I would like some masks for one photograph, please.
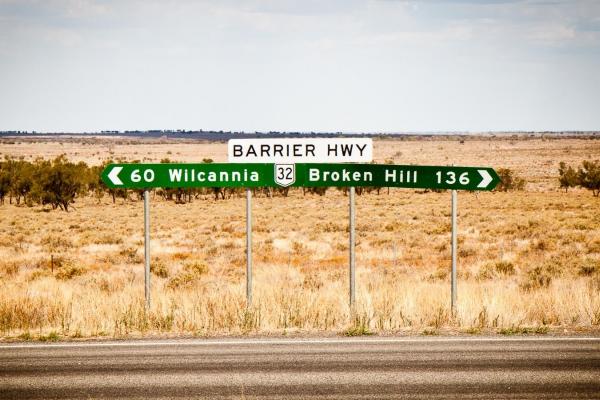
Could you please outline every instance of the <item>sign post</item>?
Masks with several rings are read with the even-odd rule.
[[[452,189],[451,200],[451,223],[452,227],[451,234],[451,280],[451,310],[452,316],[455,316],[456,311],[457,283],[457,272],[456,268],[457,258],[457,191]]]
[[[247,259],[246,280],[246,286],[247,308],[250,308],[252,304],[252,194],[251,189],[247,188],[246,191],[246,255]]]
[[[304,167],[308,163],[329,163],[368,162],[372,162],[373,147],[371,138],[271,138],[267,139],[232,139],[228,141],[228,159],[230,163],[274,163],[273,180],[275,186],[285,187],[292,186],[303,186],[302,180],[297,182],[298,175],[304,179],[304,185],[306,185],[306,168],[296,170],[297,163],[303,163]],[[351,185],[349,193],[349,252],[349,298],[350,307],[353,308],[355,300],[355,293],[354,196],[355,189]],[[247,288],[248,305],[251,301],[251,229],[247,228]],[[247,223],[250,227],[251,214],[247,215]],[[249,205],[250,194],[247,194]]]
[[[352,185],[349,189],[349,300],[350,310],[352,314],[354,310],[355,300],[355,189]]]
[[[146,307],[150,309],[150,263],[149,188],[230,187],[246,187],[247,276],[246,285],[247,307],[252,305],[252,194],[250,188],[263,187],[349,187],[349,307],[354,308],[355,299],[355,187],[369,186],[438,189],[448,189],[452,191],[452,238],[451,308],[453,316],[456,311],[457,205],[457,190],[484,191],[492,190],[501,180],[493,169],[488,167],[432,166],[373,164],[322,164],[323,159],[351,162],[370,160],[372,156],[372,145],[369,139],[338,139],[310,139],[244,140],[236,144],[234,139],[229,142],[231,163],[178,164],[112,164],[107,166],[101,174],[102,181],[110,188],[144,189],[145,283]],[[296,163],[299,159],[311,163]]]
[[[146,309],[149,310],[151,305],[151,301],[150,270],[150,227],[149,204],[149,191],[144,189],[144,249],[145,271],[145,291]]]

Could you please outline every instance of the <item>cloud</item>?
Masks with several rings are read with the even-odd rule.
[[[452,1],[334,0],[330,1],[254,0],[243,1],[73,0],[0,0],[0,86],[6,95],[0,98],[0,128],[27,129],[30,116],[39,130],[105,126],[137,129],[151,123],[167,127],[173,122],[184,128],[289,129],[428,129],[435,125],[446,130],[469,128],[455,124],[472,118],[472,126],[505,128],[507,121],[523,129],[551,114],[554,120],[600,122],[593,105],[598,104],[600,57],[600,1]],[[519,94],[520,109],[513,109],[515,93]],[[566,104],[564,94],[574,93],[572,104]]]

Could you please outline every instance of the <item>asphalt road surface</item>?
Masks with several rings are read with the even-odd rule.
[[[0,399],[50,399],[125,398],[129,399],[208,398],[246,399],[255,398],[357,399],[392,398],[457,398],[464,399],[497,398],[523,399],[536,398],[600,398],[600,338],[390,338],[258,340],[254,339],[142,341],[0,345]]]

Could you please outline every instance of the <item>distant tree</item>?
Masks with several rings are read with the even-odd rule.
[[[307,193],[312,194],[316,194],[320,196],[324,196],[325,195],[327,190],[330,187],[322,186],[320,187],[303,187],[303,195],[305,195]]]
[[[17,160],[14,165],[13,174],[11,178],[11,191],[16,200],[19,205],[22,198],[24,203],[28,203],[28,197],[34,185],[34,181],[35,165],[23,160]]]
[[[10,187],[11,181],[9,172],[6,168],[6,162],[0,162],[0,204],[4,204],[4,200],[6,195],[10,192]]]
[[[600,161],[583,161],[582,166],[578,168],[577,173],[579,184],[580,185],[585,188],[591,190],[594,197],[598,197],[600,194]]]
[[[500,181],[495,190],[500,191],[507,191],[524,190],[526,182],[523,178],[516,176],[512,170],[507,168],[499,168],[497,171]]]
[[[288,196],[290,188],[289,186],[287,187],[278,187],[273,189],[273,192],[279,194],[283,197],[288,197]]]
[[[106,187],[101,179],[101,173],[104,168],[101,166],[94,166],[86,170],[86,180],[87,190],[93,194],[97,199],[99,203],[101,199],[104,195]]]
[[[76,164],[68,161],[63,154],[51,161],[37,161],[36,166],[34,185],[32,191],[35,195],[37,201],[43,205],[50,204],[54,210],[59,208],[65,211],[69,210],[70,205],[74,202],[76,195],[85,193],[86,189],[85,171],[88,166],[83,162]]]
[[[559,182],[561,188],[565,188],[565,192],[568,192],[568,188],[577,186],[579,184],[579,180],[577,172],[574,168],[570,166],[566,166],[565,162],[560,162],[559,167]]]

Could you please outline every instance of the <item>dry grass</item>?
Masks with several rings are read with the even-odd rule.
[[[560,330],[597,332],[600,326],[600,202],[585,191],[560,192],[554,179],[558,160],[577,162],[600,153],[598,141],[534,141],[465,143],[439,142],[395,142],[383,148],[378,142],[375,154],[403,151],[394,158],[396,163],[434,164],[438,162],[512,167],[531,183],[525,193],[459,193],[459,251],[458,314],[452,317],[449,307],[449,193],[420,193],[410,190],[395,189],[357,198],[357,306],[353,313],[348,306],[347,239],[347,197],[333,189],[323,198],[294,191],[289,198],[255,198],[254,209],[254,307],[245,308],[245,198],[214,202],[211,197],[182,205],[152,200],[152,309],[146,313],[143,298],[143,231],[141,202],[103,200],[100,205],[92,198],[77,202],[74,212],[47,212],[34,208],[0,205],[0,334],[5,338],[54,340],[61,337],[152,335],[282,334],[300,332],[331,332],[352,335],[402,332],[428,334],[443,332],[522,334]],[[223,158],[224,144],[201,145],[218,155],[202,150],[197,157]],[[470,148],[461,161],[452,159],[458,145]],[[162,145],[161,151],[150,149],[157,158],[167,157],[172,145]],[[47,143],[34,154],[49,156],[53,148]],[[560,148],[571,148],[565,158],[560,157]],[[413,152],[415,146],[424,148],[423,152]],[[148,144],[136,149],[143,154]],[[489,154],[489,147],[501,149]]]

